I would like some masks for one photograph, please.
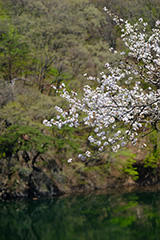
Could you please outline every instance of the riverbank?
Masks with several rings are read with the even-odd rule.
[[[0,162],[1,169],[0,176],[0,199],[34,198],[48,197],[52,197],[81,192],[85,192],[97,190],[105,190],[120,189],[123,187],[152,186],[158,185],[160,182],[160,172],[159,168],[145,167],[143,162],[137,162],[134,164],[140,176],[135,180],[127,174],[119,166],[110,165],[106,163],[94,164],[87,166],[82,162],[74,162],[70,164],[64,163],[54,159],[50,156],[44,155],[43,154],[38,157],[34,166],[32,156],[28,152],[25,156],[23,151],[17,154],[12,156],[9,163],[7,159],[1,159]]]

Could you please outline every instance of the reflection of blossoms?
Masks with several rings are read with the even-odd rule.
[[[83,89],[83,97],[80,101],[77,96],[77,93],[73,92],[69,93],[64,84],[60,84],[59,92],[61,97],[66,99],[69,103],[69,109],[67,112],[57,106],[55,107],[58,113],[57,118],[50,121],[44,120],[43,123],[47,126],[55,125],[59,128],[61,128],[65,125],[72,127],[77,127],[82,123],[78,120],[84,113],[83,124],[93,127],[93,133],[88,138],[88,140],[91,145],[95,145],[100,153],[110,146],[115,153],[121,147],[126,146],[128,140],[135,144],[136,144],[139,133],[146,129],[148,125],[152,125],[154,129],[158,130],[157,124],[160,120],[160,67],[160,21],[157,21],[150,37],[146,32],[147,22],[146,24],[141,17],[138,22],[133,25],[113,14],[107,9],[107,8],[103,8],[113,19],[122,31],[122,39],[129,50],[127,60],[122,60],[113,66],[112,64],[106,63],[105,67],[109,73],[106,76],[104,72],[101,73],[101,79],[85,75],[88,80],[97,81],[97,87],[92,87],[86,84]],[[86,151],[84,155],[79,154],[79,158],[85,161],[86,157],[90,157],[91,155],[90,151]],[[122,125],[122,129],[117,129],[119,126],[118,122]],[[116,51],[112,48],[109,50],[114,53]],[[119,53],[124,58],[124,52]],[[80,116],[79,112],[83,113]]]

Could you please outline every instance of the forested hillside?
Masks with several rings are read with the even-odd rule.
[[[1,180],[0,187],[2,196],[8,188],[11,195],[17,190],[20,196],[30,194],[31,196],[36,195],[39,190],[36,186],[39,178],[45,179],[46,187],[41,191],[45,194],[51,186],[57,188],[60,183],[63,185],[58,192],[62,193],[70,190],[70,185],[74,187],[87,185],[86,176],[93,179],[99,185],[111,174],[118,178],[123,173],[123,179],[128,173],[133,177],[137,177],[137,169],[132,167],[135,160],[145,159],[147,167],[157,169],[159,145],[158,133],[154,133],[147,137],[149,144],[147,149],[141,149],[141,152],[134,152],[138,149],[132,146],[128,149],[123,149],[116,153],[107,152],[99,157],[95,157],[87,163],[80,162],[76,156],[88,147],[89,142],[84,140],[90,133],[91,129],[85,126],[81,129],[73,129],[67,126],[60,130],[56,127],[48,128],[42,124],[44,119],[50,119],[57,116],[54,106],[66,107],[66,103],[51,86],[54,84],[58,90],[62,81],[72,91],[76,91],[81,94],[81,90],[86,82],[85,73],[97,77],[105,68],[105,62],[113,63],[121,57],[111,53],[110,48],[114,48],[117,52],[125,51],[126,47],[120,38],[120,30],[109,16],[103,10],[104,6],[121,17],[133,23],[141,17],[150,25],[148,32],[160,17],[160,7],[159,0],[124,0],[60,0],[0,0],[0,149]],[[73,157],[75,161],[72,166],[66,161]],[[154,176],[156,180],[160,177]]]

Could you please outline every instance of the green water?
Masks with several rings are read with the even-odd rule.
[[[128,193],[122,194],[102,194],[94,193],[90,194],[50,199],[22,201],[0,202],[0,240],[73,240],[123,240],[131,239],[136,240],[160,240],[160,192],[154,192]]]

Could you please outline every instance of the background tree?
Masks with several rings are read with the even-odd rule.
[[[23,75],[21,74],[25,74],[25,67],[24,67],[26,63],[26,56],[28,52],[28,48],[26,44],[20,37],[16,32],[13,27],[9,26],[8,32],[1,32],[1,34],[0,39],[1,37],[0,46],[0,57],[1,65],[0,69],[2,78],[6,81],[9,81],[10,83],[17,77],[19,77]]]

